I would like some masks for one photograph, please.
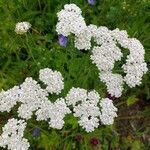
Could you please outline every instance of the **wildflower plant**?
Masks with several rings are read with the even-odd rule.
[[[91,85],[90,89],[72,85],[66,91],[65,86],[65,82],[71,82],[63,77],[64,73],[62,70],[58,71],[53,67],[43,67],[39,69],[39,79],[36,80],[31,77],[25,78],[24,82],[7,90],[2,90],[0,93],[0,112],[5,112],[9,113],[17,104],[17,117],[20,119],[14,118],[9,119],[2,129],[2,133],[0,136],[0,147],[6,148],[12,150],[28,150],[30,146],[29,141],[24,137],[24,132],[28,122],[31,118],[35,117],[37,122],[42,122],[40,121],[48,122],[49,128],[61,130],[67,121],[66,120],[67,116],[71,115],[76,118],[80,127],[88,133],[91,132],[104,125],[113,125],[115,117],[117,117],[118,108],[115,105],[112,99],[107,97],[96,88]],[[148,70],[147,64],[144,59],[145,51],[143,46],[137,38],[130,38],[126,31],[118,29],[111,30],[104,26],[99,27],[93,24],[87,24],[84,17],[82,15],[82,10],[75,4],[66,4],[62,10],[57,13],[58,21],[56,25],[56,31],[58,35],[58,43],[65,49],[67,46],[69,41],[73,40],[74,43],[72,48],[79,52],[83,52],[85,56],[89,50],[89,62],[96,67],[97,71],[98,82],[101,82],[105,85],[107,93],[113,97],[118,98],[122,96],[124,91],[124,87],[127,86],[131,88],[138,86],[142,83],[142,78]],[[16,24],[15,32],[18,34],[25,34],[31,28],[31,24],[27,22],[20,22]],[[122,73],[114,73],[115,64],[122,60],[124,56],[122,51],[125,49],[129,49],[129,53],[124,64],[121,67],[123,71]],[[36,137],[40,136],[42,130],[36,127],[33,131],[33,136]],[[99,139],[93,138],[89,141],[95,148],[99,143]],[[89,5],[95,5],[96,1],[88,0]],[[79,136],[75,138],[78,142],[84,140]],[[53,94],[56,98],[52,99]],[[30,53],[34,60],[34,58],[31,52]],[[64,94],[61,93],[65,90]]]

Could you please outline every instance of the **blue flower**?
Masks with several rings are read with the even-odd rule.
[[[88,0],[88,3],[91,5],[95,5],[95,2],[97,1],[93,0]]]
[[[60,45],[64,47],[66,47],[66,46],[68,42],[68,38],[65,36],[61,34],[59,35],[58,36],[58,40]]]
[[[39,128],[34,128],[33,133],[32,131],[32,135],[35,137],[38,137],[39,136],[41,132]]]

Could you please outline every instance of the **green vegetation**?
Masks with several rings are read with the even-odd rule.
[[[74,48],[73,41],[70,36],[67,47],[61,47],[58,42],[57,34],[55,28],[57,21],[57,17],[56,13],[63,8],[64,4],[71,3],[77,4],[81,9],[86,21],[89,25],[91,23],[100,26],[106,26],[110,29],[114,29],[117,28],[127,30],[130,37],[134,37],[140,40],[144,47],[146,52],[145,59],[150,70],[150,0],[97,0],[96,5],[91,7],[86,0],[10,0],[6,2],[5,0],[0,0],[0,90],[6,90],[23,82],[25,78],[30,76],[38,80],[38,73],[41,68],[48,67],[60,71],[65,79],[65,88],[59,96],[65,96],[69,89],[73,86],[88,89],[95,89],[100,93],[101,97],[105,97],[107,95],[106,88],[103,83],[99,81],[97,68],[91,62],[89,55],[90,55],[90,51],[80,51]],[[70,115],[66,116],[64,129],[60,130],[49,129],[47,122],[37,122],[35,118],[29,120],[27,128],[25,132],[25,137],[30,141],[30,150],[93,150],[91,149],[100,150],[150,150],[150,72],[149,70],[146,75],[144,75],[141,85],[131,89],[127,87],[125,87],[122,97],[114,100],[115,105],[117,106],[119,110],[118,115],[113,126],[104,126],[102,125],[92,133],[87,133],[78,126],[77,119]],[[16,22],[27,21],[31,23],[32,27],[30,31],[23,35],[17,35],[14,31]],[[16,107],[9,113],[0,113],[0,134],[2,128],[9,118],[17,116]],[[42,134],[38,137],[33,137],[32,132],[35,127],[40,128]],[[99,142],[97,146],[93,147],[90,142],[93,137],[98,139]],[[57,95],[52,95],[50,99],[55,99]],[[79,135],[81,136],[81,140],[76,140]],[[117,71],[120,67],[116,65]]]

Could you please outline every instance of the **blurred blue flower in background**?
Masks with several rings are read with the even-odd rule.
[[[96,1],[97,0],[88,0],[88,3],[91,5],[95,5]]]
[[[58,36],[58,40],[60,45],[64,47],[66,47],[66,46],[68,42],[68,41],[67,37],[61,34],[59,35]]]
[[[36,137],[40,136],[41,132],[39,128],[34,128],[32,134],[35,138]]]

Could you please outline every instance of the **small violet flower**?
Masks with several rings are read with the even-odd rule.
[[[95,5],[96,1],[97,0],[88,0],[88,3],[91,5]]]
[[[40,130],[39,128],[34,128],[32,134],[35,138],[36,137],[40,136],[41,131]]]
[[[60,45],[64,47],[66,47],[66,46],[68,42],[68,41],[67,37],[61,34],[59,35],[58,36],[58,40]]]

